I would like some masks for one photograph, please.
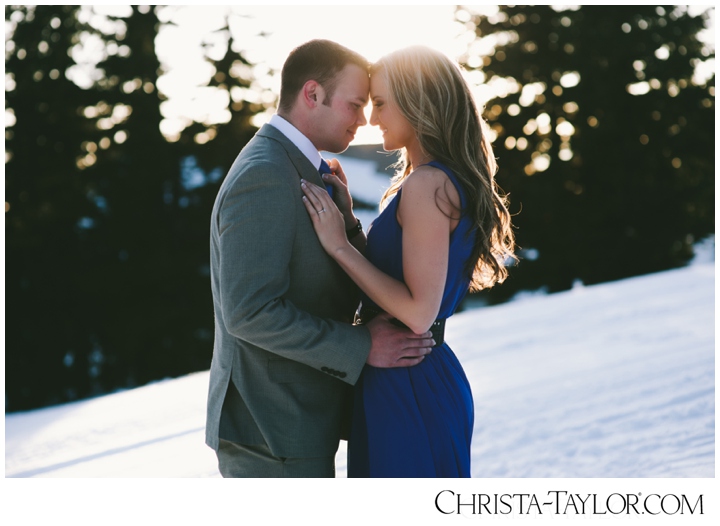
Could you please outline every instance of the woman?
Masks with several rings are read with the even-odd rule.
[[[441,337],[445,319],[451,316],[469,289],[488,288],[506,277],[505,261],[515,256],[509,213],[494,180],[496,166],[488,137],[468,87],[457,66],[444,55],[420,46],[393,52],[379,61],[371,70],[371,98],[373,106],[370,123],[382,129],[384,150],[402,150],[401,169],[383,198],[384,209],[369,229],[367,240],[347,240],[344,218],[353,213],[342,169],[325,179],[335,187],[338,207],[324,190],[303,181],[304,201],[324,249],[337,261],[364,293],[360,321],[382,311],[420,334],[432,328],[437,345],[418,366],[385,370],[366,366],[357,385],[348,457],[348,477],[469,477],[474,410],[470,385],[455,355]]]

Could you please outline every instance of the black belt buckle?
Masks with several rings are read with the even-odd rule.
[[[361,306],[356,312],[354,319],[354,325],[364,325],[371,321],[375,317],[383,311],[372,307]]]
[[[430,330],[432,332],[433,338],[436,341],[435,346],[441,346],[444,342],[445,319],[437,320],[431,325]]]

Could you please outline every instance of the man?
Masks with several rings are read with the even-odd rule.
[[[365,363],[380,367],[411,366],[419,362],[432,346],[429,332],[419,336],[391,324],[384,315],[363,326],[350,325],[357,302],[357,289],[334,261],[322,249],[301,199],[300,178],[322,186],[320,150],[339,152],[346,150],[358,127],[367,124],[363,111],[369,93],[368,64],[361,56],[331,41],[314,40],[295,48],[283,65],[279,109],[268,125],[263,126],[241,152],[226,177],[216,199],[211,222],[211,274],[216,322],[214,351],[210,375],[206,443],[217,451],[220,473],[226,477],[334,477],[334,461],[352,389]],[[364,236],[356,217],[345,218],[349,237]]]

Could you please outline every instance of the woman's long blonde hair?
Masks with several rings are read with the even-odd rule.
[[[466,270],[471,277],[471,290],[478,290],[491,287],[496,283],[501,283],[507,276],[506,263],[517,259],[514,254],[514,237],[506,197],[502,195],[494,178],[497,166],[487,132],[487,125],[481,117],[468,86],[457,64],[444,55],[425,46],[415,46],[394,52],[382,58],[371,67],[371,75],[384,74],[393,101],[413,128],[424,152],[452,170],[464,190],[467,202],[463,213],[469,215],[475,226],[474,249]],[[397,173],[383,198],[383,203],[398,191],[403,181],[413,169],[404,149]]]

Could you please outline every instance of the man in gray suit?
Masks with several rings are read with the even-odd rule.
[[[211,277],[215,316],[215,342],[210,375],[206,443],[217,451],[220,473],[225,477],[331,477],[335,475],[334,458],[344,428],[348,423],[351,386],[356,382],[365,363],[380,367],[413,366],[423,359],[433,344],[430,333],[419,335],[392,325],[384,315],[363,326],[351,325],[358,298],[356,287],[321,247],[301,199],[300,179],[323,186],[319,170],[323,161],[318,151],[342,152],[347,148],[358,127],[366,124],[363,109],[369,97],[368,61],[346,48],[324,39],[302,44],[290,54],[283,68],[278,112],[241,151],[220,188],[211,217]],[[352,242],[360,246],[366,240],[357,219],[349,213],[345,224]]]

